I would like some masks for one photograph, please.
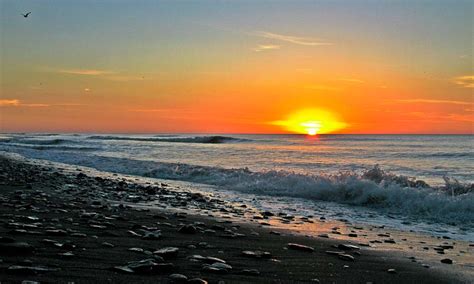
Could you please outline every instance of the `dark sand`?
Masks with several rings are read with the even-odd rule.
[[[362,246],[355,250],[343,250],[333,247],[348,242],[339,240],[288,235],[284,231],[280,236],[270,227],[263,227],[249,222],[244,224],[216,217],[206,217],[190,214],[177,213],[170,208],[190,208],[220,212],[235,210],[238,215],[240,209],[226,209],[221,201],[197,194],[182,192],[164,184],[154,184],[143,186],[116,178],[96,177],[76,172],[63,171],[56,168],[26,163],[0,157],[0,283],[19,283],[24,280],[46,282],[103,283],[170,283],[169,275],[176,273],[185,275],[188,279],[197,278],[213,283],[452,283],[469,283],[468,279],[430,268],[425,268],[407,259],[393,256],[384,251],[369,250]],[[164,247],[175,247],[179,249],[178,253],[162,259],[152,253]],[[150,265],[131,270],[123,267],[129,262],[153,258]],[[143,203],[153,201],[163,205],[167,208],[152,210],[126,205]],[[259,259],[242,255],[243,250],[270,252]],[[312,247],[315,251],[294,250],[287,247],[287,243],[296,243]],[[33,249],[26,248],[22,254],[10,248],[20,242],[27,242]],[[199,258],[192,255],[220,258],[232,267],[214,264],[220,260]],[[352,256],[355,260],[347,260],[336,254],[329,254],[325,251],[343,252]],[[18,269],[17,265],[28,267],[39,267],[51,270],[33,273],[28,268]],[[183,225],[191,225],[185,232],[178,232]],[[130,251],[129,248],[141,248],[143,252]],[[156,239],[143,239],[147,233]],[[117,270],[115,266],[120,266],[129,272]],[[182,283],[206,283],[196,280]]]

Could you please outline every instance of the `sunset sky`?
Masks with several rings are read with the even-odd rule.
[[[308,109],[316,109],[328,114],[330,121],[322,123],[342,125],[334,133],[474,133],[473,11],[473,1],[193,1],[32,1],[0,0],[0,131],[152,133],[284,133],[292,130],[284,125],[296,114]],[[20,14],[32,11],[27,19]]]

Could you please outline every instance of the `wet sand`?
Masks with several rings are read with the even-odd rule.
[[[367,236],[367,242],[360,238],[368,228],[361,229],[356,239],[335,239],[332,234],[327,238],[313,236],[311,227],[321,223],[310,218],[290,216],[279,216],[277,212],[255,212],[244,204],[231,206],[223,200],[195,192],[174,187],[171,183],[141,181],[110,174],[98,176],[81,170],[66,169],[0,157],[0,279],[2,283],[18,283],[26,280],[43,282],[105,283],[236,283],[469,283],[469,273],[458,273],[470,267],[458,267],[456,259],[453,264],[439,263],[440,267],[424,264],[415,258],[387,249],[378,250],[365,245],[377,245],[369,240],[380,240],[382,248],[391,236]],[[456,244],[447,244],[443,249],[448,260],[453,249],[460,250]],[[346,236],[352,232],[331,227],[331,231],[339,231]],[[465,245],[466,255],[472,255],[472,246]]]

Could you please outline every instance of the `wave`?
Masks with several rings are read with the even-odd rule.
[[[46,143],[47,144],[34,144],[12,143],[7,143],[5,144],[0,144],[0,145],[18,148],[30,149],[39,150],[47,150],[68,151],[93,151],[101,149],[97,147],[81,146],[72,146],[62,145],[52,144],[50,145]]]
[[[72,143],[75,141],[64,139],[54,139],[46,140],[28,139],[22,139],[16,141],[17,143],[33,145],[56,145],[68,143]]]
[[[40,151],[34,158],[45,158],[49,160],[94,168],[105,171],[164,179],[180,180],[217,186],[226,189],[246,193],[261,195],[285,197],[294,197],[317,201],[327,201],[359,206],[375,208],[391,213],[397,212],[407,216],[449,224],[449,223],[462,222],[470,224],[474,222],[474,184],[462,184],[453,179],[446,179],[446,185],[441,187],[432,187],[420,180],[392,174],[385,172],[377,166],[361,174],[350,172],[346,172],[333,175],[316,174],[312,175],[283,171],[271,171],[257,172],[244,168],[229,169],[225,168],[185,164],[148,161],[90,155],[79,155],[63,151],[60,155],[51,155]]]
[[[240,142],[249,141],[246,139],[237,138],[226,136],[204,136],[182,137],[171,136],[151,137],[137,137],[115,136],[91,136],[87,139],[102,140],[120,140],[150,142],[165,142],[188,143],[208,143],[215,144],[231,142]]]

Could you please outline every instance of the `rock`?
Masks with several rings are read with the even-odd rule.
[[[263,216],[269,217],[274,216],[274,213],[273,213],[269,211],[265,211],[261,213]]]
[[[270,252],[254,251],[242,251],[242,255],[246,257],[253,258],[271,258],[271,254]]]
[[[359,250],[361,249],[357,246],[349,244],[340,244],[336,247],[339,249],[344,250]]]
[[[142,253],[145,251],[141,248],[137,248],[133,247],[135,248],[129,248],[128,251],[137,252]]]
[[[191,225],[185,225],[181,227],[178,231],[179,233],[188,234],[196,234],[197,232],[197,228],[195,226]]]
[[[134,273],[134,271],[130,268],[127,266],[114,266],[113,269],[114,270],[118,272],[127,273]]]
[[[174,269],[174,265],[170,263],[158,263],[153,259],[143,259],[145,260],[129,262],[127,265],[121,266],[115,266],[113,269],[120,272],[130,273],[143,274],[160,274],[168,272]]]
[[[107,242],[103,242],[101,245],[105,247],[112,248],[114,248],[116,246],[112,244]]]
[[[189,284],[208,284],[208,282],[207,281],[200,278],[192,278],[194,279],[190,279],[186,282]]]
[[[446,264],[453,264],[453,261],[451,259],[447,258],[443,259],[441,259],[440,262]]]
[[[343,254],[343,252],[337,251],[325,251],[326,254],[333,255],[338,255]]]
[[[348,236],[351,237],[358,237],[358,235],[354,233],[349,233]]]
[[[147,240],[157,240],[161,239],[161,233],[160,231],[150,232],[148,231],[143,235],[142,239]]]
[[[67,236],[68,234],[65,230],[57,229],[50,229],[52,230],[47,230],[45,231],[46,235],[59,236]]]
[[[396,269],[390,268],[392,269],[388,269],[387,272],[391,274],[396,274],[397,273]]]
[[[20,255],[29,254],[33,253],[34,249],[34,247],[27,243],[23,242],[12,242],[8,243],[4,242],[5,243],[0,243],[0,255]]]
[[[210,265],[205,265],[202,267],[202,271],[214,273],[227,273],[231,271],[232,270],[232,266],[229,265],[221,262],[216,262]]]
[[[164,247],[166,248],[159,249],[153,252],[154,255],[157,255],[162,257],[165,259],[173,258],[177,256],[179,251],[179,248],[173,247]]]
[[[51,268],[36,266],[26,266],[15,265],[8,267],[7,272],[7,273],[12,274],[18,274],[23,275],[34,274],[52,272],[57,271],[60,269]]]
[[[307,246],[299,244],[293,243],[288,243],[287,246],[290,249],[304,251],[309,252],[313,252],[314,250],[314,248]]]
[[[348,254],[340,254],[337,256],[341,259],[349,261],[355,261],[355,258],[352,256]]]
[[[16,240],[10,237],[0,237],[0,243],[12,243],[16,242]]]
[[[241,271],[240,274],[253,276],[257,276],[260,275],[260,272],[256,269],[245,269]]]
[[[66,258],[73,258],[75,256],[72,252],[68,251],[70,252],[61,253],[57,254],[61,257]]]
[[[169,278],[171,283],[184,283],[188,281],[188,277],[182,274],[172,274],[167,277]]]

